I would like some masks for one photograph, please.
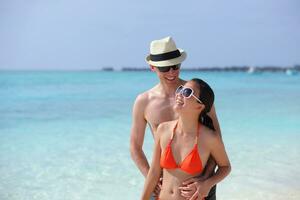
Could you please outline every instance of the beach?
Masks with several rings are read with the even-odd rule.
[[[136,96],[154,85],[158,80],[154,73],[147,71],[135,72],[96,71],[0,71],[0,200],[80,200],[139,199],[145,180],[131,159],[129,149],[129,139],[131,123],[131,109]],[[300,74],[290,75],[283,73],[271,73],[249,74],[245,72],[207,72],[188,71],[180,73],[183,79],[202,78],[213,87],[216,97],[215,104],[222,132],[222,136],[232,165],[232,173],[217,186],[217,200],[283,199],[296,200],[300,199],[300,142],[300,131],[299,127],[300,115]],[[147,156],[151,160],[153,141],[149,128],[147,128],[144,149]]]

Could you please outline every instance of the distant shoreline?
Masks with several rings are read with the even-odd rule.
[[[192,71],[213,72],[243,72],[250,73],[273,72],[283,72],[288,74],[292,74],[299,73],[300,71],[300,65],[295,65],[293,66],[282,67],[278,66],[239,66],[217,67],[183,67],[182,66],[181,71],[189,71],[194,72]],[[151,69],[148,67],[143,67],[123,67],[119,68],[109,67],[103,67],[87,69],[0,69],[0,73],[3,72],[19,72],[17,73],[24,72],[86,72],[93,71],[120,72],[139,72],[148,71]]]
[[[300,65],[294,65],[296,66],[288,67],[279,67],[269,66],[263,67],[245,66],[241,66],[221,67],[200,67],[188,68],[190,67],[185,68],[181,68],[181,71],[198,71],[217,72],[247,72],[251,73],[258,72],[285,72],[290,71],[294,72],[299,71],[300,73]],[[105,67],[101,69],[103,70],[101,71],[149,71],[149,67],[124,67],[122,68],[117,70],[112,67]]]

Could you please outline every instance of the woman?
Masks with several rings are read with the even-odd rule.
[[[176,92],[176,102],[174,108],[179,116],[178,120],[162,123],[157,130],[157,136],[155,139],[155,147],[151,166],[146,179],[142,196],[142,200],[149,200],[149,199],[159,180],[162,171],[163,169],[163,181],[159,198],[161,200],[185,200],[185,197],[181,196],[179,186],[187,179],[201,175],[211,154],[218,165],[218,170],[214,175],[203,182],[197,190],[198,194],[198,199],[204,199],[208,194],[211,187],[219,182],[227,176],[231,169],[230,163],[223,144],[221,138],[214,133],[214,129],[212,121],[207,114],[210,110],[214,101],[214,93],[207,83],[199,79],[192,79],[183,86],[179,86]]]

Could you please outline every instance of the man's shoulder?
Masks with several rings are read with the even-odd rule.
[[[149,101],[150,97],[149,99],[149,93],[150,92],[146,91],[145,92],[138,94],[135,100],[135,104],[144,105],[146,105]]]
[[[157,86],[155,86],[137,95],[136,100],[137,101],[146,102],[153,98],[153,97],[157,90]]]
[[[136,98],[136,101],[144,101],[148,100],[148,96],[149,96],[147,91],[144,92],[139,94],[138,94]]]

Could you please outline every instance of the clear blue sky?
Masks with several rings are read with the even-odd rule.
[[[151,40],[161,38],[169,35],[173,37],[179,47],[185,49],[188,55],[184,65],[189,67],[206,66],[253,65],[263,66],[267,65],[290,66],[300,63],[300,0],[231,0],[223,1],[211,0],[169,1],[153,0],[149,1],[135,0],[130,1],[102,0],[6,0],[0,0],[0,69],[99,69],[106,66],[112,66],[116,68],[132,66],[133,67],[143,67],[147,66],[144,60],[149,51],[149,44]]]

